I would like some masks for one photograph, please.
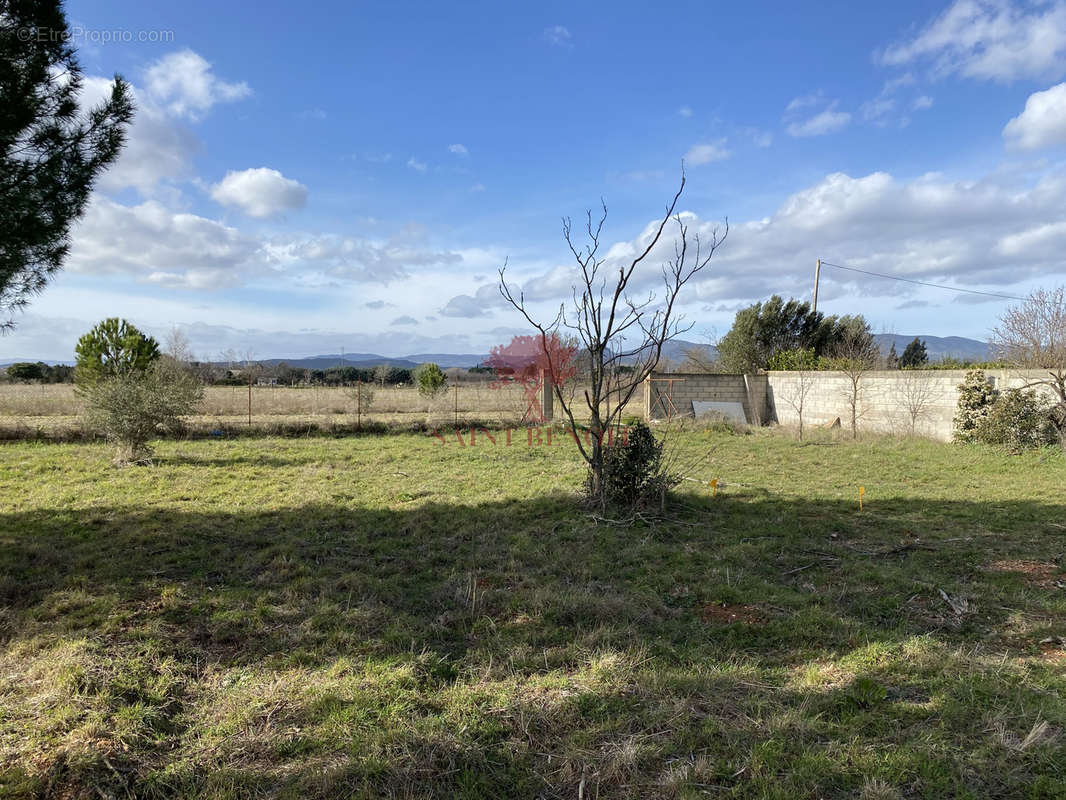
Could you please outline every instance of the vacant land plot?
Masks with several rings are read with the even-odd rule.
[[[415,425],[448,425],[465,422],[516,423],[538,409],[520,386],[494,384],[488,381],[471,381],[454,384],[435,399],[426,399],[412,386],[367,387],[373,398],[368,411],[357,417],[358,399],[356,387],[253,387],[251,393],[251,426],[260,431],[354,427],[357,422],[401,427]],[[81,432],[80,403],[71,384],[0,384],[0,438],[68,437]],[[187,420],[192,433],[207,433],[217,428],[234,429],[248,425],[249,397],[248,387],[208,386],[197,414]],[[644,412],[639,396],[629,405],[628,414],[638,417]],[[579,401],[575,406],[575,415],[584,420],[588,412]]]
[[[0,793],[8,796],[437,797],[1049,798],[1066,796],[1066,574],[1065,460],[1058,453],[1021,456],[922,442],[795,442],[782,437],[691,434],[684,447],[710,456],[695,477],[725,481],[715,498],[705,485],[686,481],[663,522],[628,527],[595,522],[574,497],[583,473],[570,446],[541,447],[407,435],[340,439],[167,442],[158,444],[156,467],[112,470],[103,446],[15,444],[0,448]]]

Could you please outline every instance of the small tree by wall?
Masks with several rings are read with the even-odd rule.
[[[843,374],[847,380],[844,395],[847,405],[852,439],[857,438],[857,425],[865,412],[864,397],[864,377],[878,362],[880,355],[873,337],[861,316],[853,323],[849,324],[835,348],[827,365]]]
[[[770,370],[786,370],[794,373],[794,380],[790,381],[780,394],[782,400],[786,402],[796,413],[798,422],[798,438],[802,441],[804,433],[804,413],[807,396],[813,387],[814,382],[812,373],[817,370],[819,361],[813,349],[800,348],[780,352],[771,357]]]
[[[894,398],[900,409],[907,429],[911,436],[916,435],[919,423],[927,418],[937,395],[936,386],[929,380],[928,376],[919,371],[911,370],[902,370],[895,379]]]

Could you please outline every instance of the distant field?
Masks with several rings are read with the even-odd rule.
[[[521,389],[514,387],[493,388],[488,382],[471,382],[449,390],[429,402],[412,386],[373,387],[373,405],[361,421],[403,425],[414,423],[436,425],[468,421],[507,423],[520,421],[530,405]],[[356,400],[353,388],[327,387],[257,387],[252,388],[251,414],[253,426],[270,430],[271,426],[326,428],[332,424],[352,425],[356,422]],[[0,436],[15,437],[72,433],[80,429],[78,417],[80,405],[72,386],[60,384],[42,385],[0,384]],[[207,387],[199,413],[188,420],[194,430],[210,430],[215,426],[233,427],[248,423],[248,387]],[[627,408],[627,415],[642,416],[642,397],[638,396]],[[577,415],[583,418],[588,415],[579,402],[576,406]]]
[[[105,445],[20,443],[0,445],[0,794],[6,797],[577,798],[1066,798],[1066,549],[1066,460],[1058,450],[1012,457],[990,449],[887,439],[797,441],[762,431],[752,435],[687,433],[679,441],[693,478],[722,480],[716,498],[706,484],[684,482],[662,521],[630,527],[595,521],[577,501],[583,470],[571,446],[460,445],[421,435],[158,442],[156,467],[113,470]]]

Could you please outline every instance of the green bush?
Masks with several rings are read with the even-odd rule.
[[[980,441],[979,435],[985,419],[998,396],[997,392],[990,384],[983,370],[978,369],[968,372],[962,384],[958,385],[959,395],[956,415],[953,421],[953,438],[955,442],[966,443]]]
[[[983,370],[971,370],[959,388],[959,397],[954,424],[954,441],[964,443],[982,443],[1003,447],[1015,453],[1052,444],[1058,439],[1051,417],[1051,404],[1031,389],[1008,389],[1001,393],[991,386]]]
[[[444,390],[447,384],[447,377],[437,364],[430,362],[421,365],[417,368],[414,375],[420,394],[426,397],[431,397],[435,396]]]
[[[86,402],[86,420],[90,428],[102,431],[108,440],[116,446],[115,464],[147,463],[152,455],[147,442],[161,432],[172,432],[181,428],[180,417],[192,413],[203,396],[203,385],[198,379],[170,357],[162,357],[151,363],[145,370],[103,377],[82,386],[82,394]]]
[[[994,402],[977,430],[977,441],[1004,447],[1011,452],[1016,453],[1057,443],[1057,436],[1050,417],[1050,404],[1046,399],[1039,396],[1031,389],[1012,389],[1004,390]]]
[[[771,358],[768,365],[768,370],[795,371],[813,371],[819,369],[819,359],[813,348],[796,348],[777,352]]]
[[[612,507],[632,511],[662,503],[667,491],[679,483],[680,478],[670,473],[663,462],[663,445],[645,423],[639,422],[626,429],[625,434],[604,442],[603,455],[603,496],[606,504]],[[588,495],[593,497],[591,470],[585,487]]]

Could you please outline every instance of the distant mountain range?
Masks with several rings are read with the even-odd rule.
[[[284,362],[290,366],[303,369],[323,369],[339,366],[370,368],[383,364],[403,368],[413,368],[422,363],[433,362],[444,368],[469,368],[477,366],[488,358],[488,354],[419,353],[398,357],[387,357],[370,353],[319,354],[303,358],[275,358],[259,359],[262,364],[274,365]],[[925,342],[929,359],[933,362],[947,356],[964,360],[984,361],[989,359],[989,347],[986,342],[960,337],[918,336]],[[711,345],[678,339],[670,342],[663,348],[663,356],[677,368],[684,360],[686,351],[692,349],[702,350],[711,360],[717,356],[717,350]],[[887,353],[893,342],[899,355],[916,336],[893,334],[877,334],[875,339],[883,353]],[[22,361],[32,359],[14,359],[0,364],[0,368]],[[52,364],[70,362],[46,362]]]
[[[961,337],[917,336],[925,343],[929,361],[936,361],[949,357],[962,360],[987,361],[990,357],[990,349],[988,343]],[[896,334],[879,334],[874,337],[883,354],[887,354],[893,342],[898,355],[902,355],[905,348],[916,337]]]

